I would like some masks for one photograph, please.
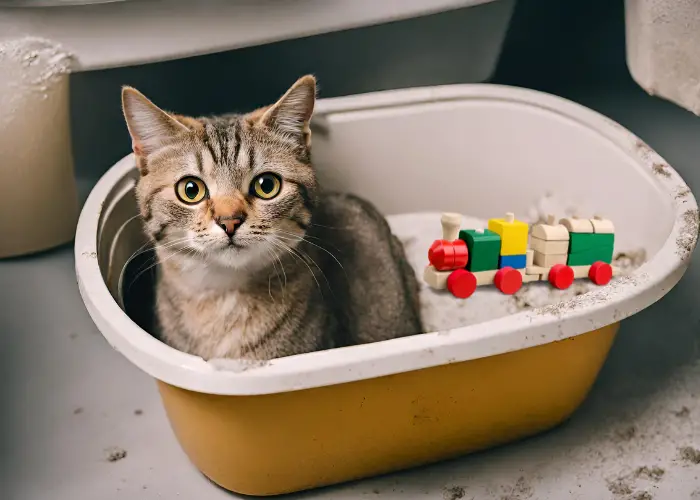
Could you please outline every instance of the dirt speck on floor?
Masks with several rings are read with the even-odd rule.
[[[532,487],[522,475],[512,487],[504,487],[506,493],[501,496],[501,500],[522,500],[532,498],[534,491]]]
[[[653,496],[648,492],[646,491],[642,491],[636,493],[631,496],[630,500],[653,500]]]
[[[680,458],[685,461],[694,464],[700,464],[700,450],[690,446],[686,446],[679,449],[680,454]]]
[[[76,339],[78,336],[78,334],[74,332],[73,332],[69,334],[69,338],[72,340]]]
[[[137,410],[134,410],[134,415],[139,416],[143,415],[143,410],[139,409],[135,409]]]
[[[636,469],[634,473],[635,477],[640,478],[645,478],[654,481],[658,481],[662,478],[665,473],[665,470],[657,466],[647,467],[649,466],[641,466]]]
[[[690,415],[690,411],[688,407],[687,406],[683,406],[680,410],[676,411],[673,412],[674,415],[679,418],[686,418]]]
[[[627,442],[632,440],[636,436],[637,432],[636,427],[632,425],[616,431],[615,434],[615,439],[618,441]]]
[[[671,177],[671,174],[669,170],[669,166],[667,164],[659,163],[654,163],[652,167],[652,171],[656,174],[667,178]]]
[[[624,478],[618,478],[608,482],[607,486],[609,491],[614,495],[618,497],[622,497],[634,494],[631,486],[626,482]]]
[[[78,407],[74,409],[73,413],[74,415],[78,415],[82,413],[84,411],[82,407]]]
[[[449,487],[443,487],[443,500],[459,500],[465,497],[466,491],[464,487],[460,486],[453,486]]]
[[[117,447],[112,447],[105,450],[106,458],[107,462],[117,462],[127,457],[127,451],[121,448]]]

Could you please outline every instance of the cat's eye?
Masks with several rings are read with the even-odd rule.
[[[256,177],[251,184],[250,189],[251,194],[259,198],[267,200],[271,199],[278,195],[281,189],[281,179],[276,175],[269,173],[265,173]]]
[[[204,182],[198,178],[189,176],[182,179],[176,184],[176,192],[177,196],[183,203],[190,204],[195,204],[201,202],[205,197],[207,193],[207,188]]]

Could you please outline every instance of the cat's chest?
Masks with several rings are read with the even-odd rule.
[[[242,336],[252,332],[256,328],[260,318],[257,305],[243,294],[236,292],[205,295],[199,297],[191,297],[182,304],[183,321],[189,324],[189,329],[193,331],[198,331],[200,335],[210,333],[221,332]]]

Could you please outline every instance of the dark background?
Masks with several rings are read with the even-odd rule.
[[[469,82],[474,72],[468,50],[474,31],[488,31],[492,27],[486,22],[474,22],[474,9],[483,10],[481,18],[488,19],[489,12],[498,6],[486,4],[410,20],[287,41],[222,53],[134,67],[79,73],[72,77],[73,128],[78,175],[93,178],[129,151],[130,145],[119,109],[119,92],[122,84],[135,86],[162,107],[186,114],[202,115],[233,111],[245,111],[274,101],[299,77],[308,72],[318,76],[321,98],[395,88]],[[626,70],[624,46],[624,10],[622,0],[590,0],[583,2],[552,0],[519,0],[492,82],[534,88],[565,96],[573,90],[603,84],[631,88],[635,86]]]

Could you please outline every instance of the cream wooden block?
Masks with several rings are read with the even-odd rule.
[[[500,270],[492,270],[475,272],[473,273],[476,278],[477,286],[481,285],[485,285],[492,284],[496,273]]]
[[[546,224],[536,224],[532,226],[531,236],[544,240],[551,241],[567,241],[570,239],[569,232],[566,227],[560,224],[556,224],[554,216],[550,214],[548,215]]]
[[[574,278],[576,279],[583,278],[587,278],[591,266],[570,266],[574,272]]]
[[[549,270],[550,269],[545,267],[532,265],[526,267],[525,272],[527,274],[535,275],[540,276],[538,275],[548,274]]]
[[[525,269],[521,269],[519,270],[523,276],[523,283],[538,281],[542,279],[542,275],[539,273],[535,273],[533,274],[528,271],[530,270]]]
[[[446,289],[446,284],[448,276],[450,275],[452,271],[437,271],[431,264],[425,268],[423,275],[423,280],[432,288],[439,290]]]
[[[532,250],[545,254],[564,254],[568,253],[569,242],[568,240],[550,241],[532,236],[530,242],[530,246]]]
[[[461,214],[455,213],[443,213],[441,219],[442,228],[443,232],[443,239],[449,241],[453,241],[457,239],[459,235],[460,225],[461,227],[462,218]]]
[[[594,216],[594,218],[589,220],[593,228],[593,233],[604,233],[611,234],[615,232],[613,222],[607,219],[604,219],[599,216]]]
[[[565,227],[569,232],[580,233],[593,233],[593,226],[590,219],[581,219],[574,217],[569,218],[563,218],[558,222]]]
[[[535,251],[534,254],[534,265],[543,267],[550,268],[557,264],[566,264],[568,255],[566,253],[562,254],[545,254]]]

